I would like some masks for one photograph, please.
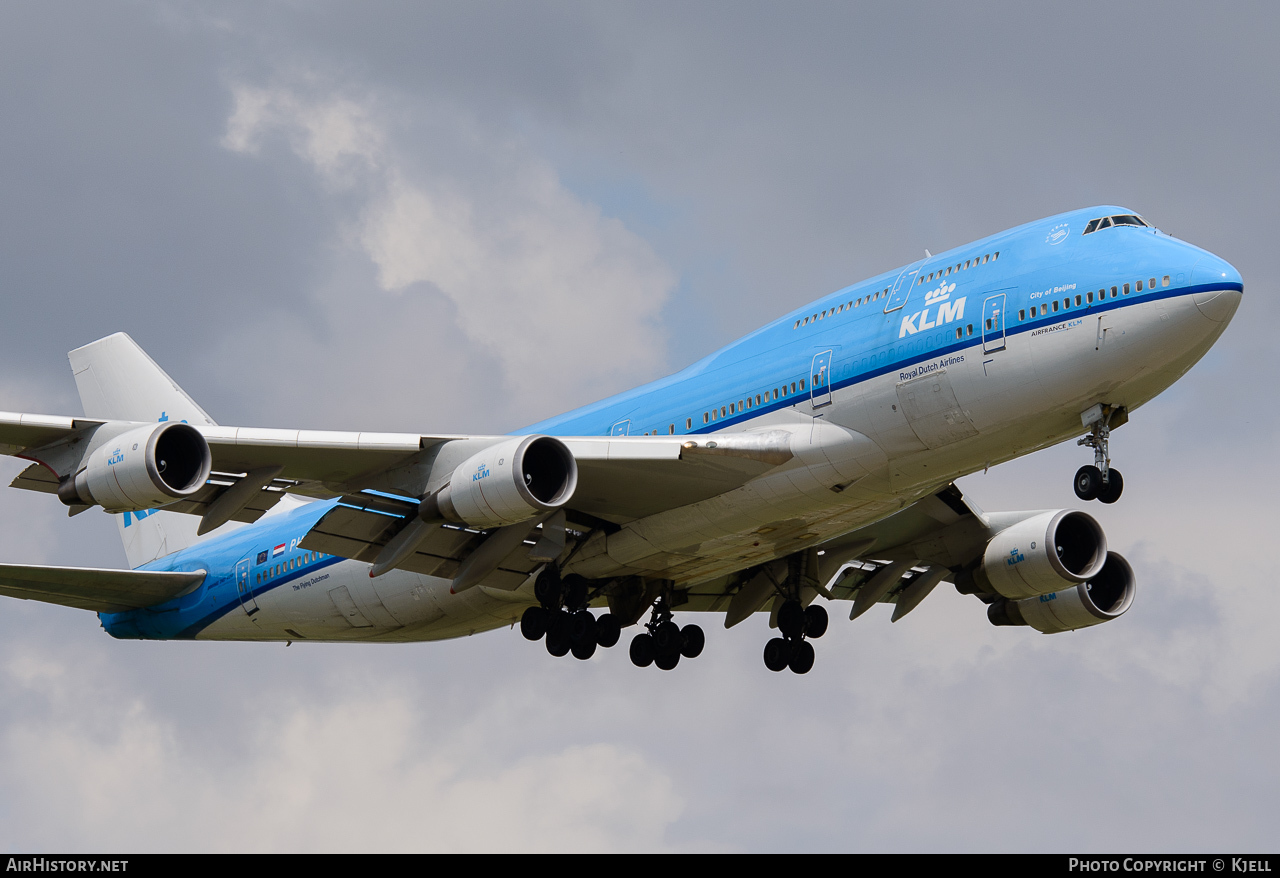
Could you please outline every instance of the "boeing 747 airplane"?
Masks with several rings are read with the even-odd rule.
[[[669,377],[504,436],[322,432],[220,426],[125,334],[111,335],[69,353],[84,417],[0,413],[0,452],[32,461],[12,486],[55,494],[73,516],[96,506],[117,518],[130,570],[0,565],[0,594],[92,610],[113,638],[399,642],[446,639],[514,624],[553,655],[587,659],[635,625],[630,660],[668,670],[702,652],[705,636],[694,614],[720,613],[727,628],[766,610],[776,633],[763,648],[768,669],[806,673],[834,602],[846,601],[853,620],[878,603],[890,603],[897,622],[946,580],[983,603],[990,622],[1059,633],[1116,619],[1131,606],[1136,577],[1091,515],[1077,509],[984,513],[953,484],[958,477],[1073,438],[1088,450],[1073,483],[1081,501],[1117,502],[1124,480],[1109,458],[1112,433],[1199,360],[1223,332],[1243,297],[1242,277],[1227,261],[1159,231],[1129,209],[1105,205],[1033,222],[875,276],[792,312]]]

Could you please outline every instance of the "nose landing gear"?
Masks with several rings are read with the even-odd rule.
[[[1110,466],[1109,447],[1109,438],[1112,425],[1119,426],[1128,420],[1124,409],[1105,405],[1097,405],[1082,414],[1082,420],[1090,429],[1090,434],[1078,440],[1077,445],[1094,448],[1096,464],[1083,466],[1076,473],[1073,486],[1077,497],[1086,501],[1096,499],[1108,504],[1117,502],[1123,490],[1123,479],[1120,472]]]

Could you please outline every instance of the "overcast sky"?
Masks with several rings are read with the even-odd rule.
[[[897,625],[883,606],[850,623],[837,614],[807,677],[765,670],[763,617],[726,632],[710,617],[705,654],[670,673],[632,668],[622,647],[577,663],[503,630],[448,643],[387,646],[114,642],[86,612],[0,598],[0,847],[8,851],[316,850],[1272,851],[1280,815],[1280,655],[1274,550],[1278,367],[1269,338],[1279,312],[1268,262],[1277,249],[1278,13],[1274,4],[373,3],[11,3],[0,9],[0,410],[80,413],[65,352],[114,331],[127,331],[222,424],[462,433],[507,431],[673,371],[808,300],[924,255],[1067,209],[1114,202],[1231,261],[1244,275],[1247,294],[1234,322],[1203,362],[1112,437],[1127,493],[1115,507],[1088,506],[1140,576],[1137,600],[1123,620],[1068,635],[990,627],[981,604],[944,587]],[[70,520],[49,496],[0,490],[0,562],[125,566],[114,522],[97,510]],[[961,481],[986,510],[1078,507],[1069,479],[1088,454],[1070,443]],[[22,462],[1,460],[6,484]]]

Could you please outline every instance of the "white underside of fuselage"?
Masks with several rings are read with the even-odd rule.
[[[1203,315],[1190,294],[1102,311],[1068,311],[1061,322],[1019,333],[1015,323],[1002,346],[975,335],[971,346],[942,356],[930,355],[924,338],[908,337],[902,345],[917,344],[920,355],[901,370],[835,390],[829,404],[816,408],[808,398],[790,409],[768,414],[733,430],[768,429],[818,421],[855,431],[870,440],[864,454],[846,466],[808,465],[798,459],[724,495],[637,521],[607,537],[600,533],[575,556],[567,571],[599,578],[636,574],[696,585],[833,538],[877,520],[961,476],[1083,434],[1080,413],[1099,402],[1135,409],[1163,391],[1205,354],[1227,324]],[[346,561],[259,595],[253,614],[236,608],[201,631],[196,639],[361,641],[396,642],[446,639],[513,624],[533,601],[531,582],[512,592],[480,586],[452,595],[450,580],[397,570],[371,579],[369,563]]]

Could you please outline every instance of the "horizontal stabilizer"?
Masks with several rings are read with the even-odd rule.
[[[99,612],[113,613],[156,605],[190,592],[197,588],[207,575],[206,571],[184,572],[162,572],[104,569],[0,564],[0,595],[67,606]]]

